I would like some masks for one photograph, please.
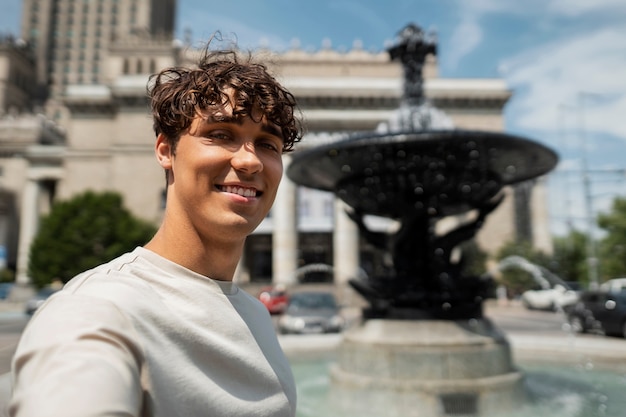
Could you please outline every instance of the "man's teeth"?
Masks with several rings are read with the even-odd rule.
[[[236,186],[223,186],[222,188],[224,192],[232,193],[240,195],[246,197],[255,197],[257,194],[256,189],[240,187]]]

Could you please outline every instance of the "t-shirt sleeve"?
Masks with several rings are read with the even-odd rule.
[[[142,394],[141,377],[144,360],[136,333],[130,320],[110,301],[73,294],[58,293],[36,312],[23,333],[12,363],[13,391],[9,406],[9,415],[13,417],[46,417],[139,416],[142,408]]]

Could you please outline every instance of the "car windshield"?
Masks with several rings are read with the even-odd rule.
[[[307,294],[295,294],[291,297],[290,306],[294,308],[309,309],[317,309],[336,308],[336,304],[334,299],[331,294],[322,294],[311,293]]]

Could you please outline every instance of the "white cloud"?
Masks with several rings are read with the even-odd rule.
[[[620,28],[608,28],[589,33],[581,33],[578,37],[555,41],[524,52],[507,60],[504,64],[506,70],[504,75],[510,86],[517,90],[515,97],[515,109],[518,114],[514,116],[516,125],[526,129],[553,130],[564,105],[580,110],[584,107],[584,122],[587,129],[626,138],[626,89],[624,78],[626,71],[626,29]]]
[[[483,32],[477,20],[470,17],[461,22],[457,27],[452,35],[447,57],[449,65],[453,68],[455,68],[463,57],[472,52],[481,42],[483,38]]]
[[[469,13],[478,17],[484,15],[498,13],[507,14],[543,16],[554,17],[560,16],[567,17],[574,17],[584,15],[591,13],[608,13],[613,14],[626,12],[626,2],[621,0],[527,0],[522,2],[518,0],[475,0],[471,1],[459,0],[457,5],[461,10],[462,15]]]
[[[504,15],[524,17],[534,22],[535,27],[544,27],[551,24],[558,18],[575,18],[591,14],[600,15],[613,19],[626,15],[626,2],[622,0],[526,0],[522,2],[518,0],[475,0],[471,1],[459,0],[456,4],[460,20],[452,36],[449,54],[450,64],[455,67],[461,59],[479,47],[484,37],[481,23],[484,18],[494,15]]]
[[[447,58],[450,65],[453,68],[457,66],[461,59],[479,47],[484,37],[481,21],[485,16],[498,13],[505,14],[514,14],[523,13],[529,10],[528,4],[538,0],[525,0],[524,5],[520,5],[521,2],[513,0],[474,0],[470,1],[460,0],[455,4],[461,19],[456,26],[452,34]]]
[[[554,13],[569,17],[575,17],[595,12],[608,12],[612,14],[618,13],[622,14],[626,13],[626,3],[622,0],[596,0],[592,1],[586,0],[552,0],[547,3],[547,12]]]

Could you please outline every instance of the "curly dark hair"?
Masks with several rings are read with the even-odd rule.
[[[174,67],[165,69],[151,76],[148,86],[148,95],[150,99],[155,133],[164,134],[174,150],[181,134],[189,128],[193,120],[199,113],[212,107],[226,104],[232,99],[233,117],[257,117],[264,118],[281,128],[283,139],[283,152],[291,151],[295,143],[301,140],[303,132],[300,121],[295,115],[297,108],[295,97],[275,80],[269,73],[265,65],[254,61],[251,53],[244,54],[235,48],[224,50],[210,50],[208,44],[195,68]]]

